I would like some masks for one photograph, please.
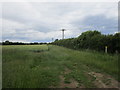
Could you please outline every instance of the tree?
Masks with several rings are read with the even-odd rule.
[[[7,39],[4,44],[7,45],[11,44],[10,43]]]

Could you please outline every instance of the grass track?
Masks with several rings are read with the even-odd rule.
[[[70,79],[72,78],[76,80],[78,82],[78,86],[76,87],[80,87],[82,85],[85,87],[89,88],[90,87],[97,87],[93,82],[94,78],[92,77],[87,76],[86,72],[87,73],[92,72],[92,71],[110,74],[111,75],[116,79],[118,79],[117,74],[118,76],[118,68],[117,64],[118,60],[118,56],[116,55],[112,55],[95,52],[79,51],[69,49],[57,46],[54,46],[50,45],[49,48],[51,50],[47,51],[48,49],[47,45],[17,45],[15,46],[4,46],[2,47],[3,51],[2,61],[3,65],[3,88],[9,88],[7,87],[14,88],[47,88],[52,86],[53,87],[59,87],[60,83],[60,79],[59,76],[62,75],[65,77],[65,83],[70,83]],[[63,72],[66,70],[64,69],[67,68],[72,71],[64,75]],[[41,52],[32,52],[35,50],[44,50]]]

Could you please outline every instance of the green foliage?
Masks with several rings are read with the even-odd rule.
[[[80,36],[76,38],[72,38],[60,40],[58,40],[52,43],[53,44],[66,47],[68,48],[80,50],[78,49],[89,49],[93,50],[102,51],[102,53],[105,49],[105,46],[109,47],[108,48],[108,52],[112,53],[119,52],[120,52],[120,33],[117,33],[113,35],[102,35],[101,32],[94,30],[96,31],[89,31],[83,32]]]

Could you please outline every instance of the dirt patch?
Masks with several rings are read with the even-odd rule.
[[[68,74],[72,71],[70,69],[66,68],[65,69],[64,74]]]
[[[70,72],[71,74],[71,70],[67,68],[65,68],[64,73],[63,71],[59,77],[60,79],[59,86],[51,86],[48,88],[85,88],[85,86],[83,84],[79,85],[79,84],[75,79],[71,78],[67,81],[69,82],[66,82],[65,77],[65,75],[69,74]]]
[[[59,88],[77,88],[78,86],[78,82],[73,79],[70,79],[70,82],[72,83],[64,83],[65,78],[63,77],[65,76],[60,75],[60,81],[61,79],[60,83]]]
[[[65,79],[64,75],[66,75],[70,73],[72,71],[70,69],[66,68],[65,69],[63,73],[64,74],[59,76],[60,80],[59,88],[77,88],[78,86],[78,82],[72,78],[69,80],[69,83],[65,83]]]
[[[105,75],[100,73],[92,72],[88,73],[88,74],[94,77],[95,79],[93,83],[99,88],[120,88],[119,85],[120,87],[120,83],[114,79],[109,75]]]

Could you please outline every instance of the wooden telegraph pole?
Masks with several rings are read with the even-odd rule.
[[[62,39],[64,39],[64,33],[65,29],[60,30],[62,31]]]

